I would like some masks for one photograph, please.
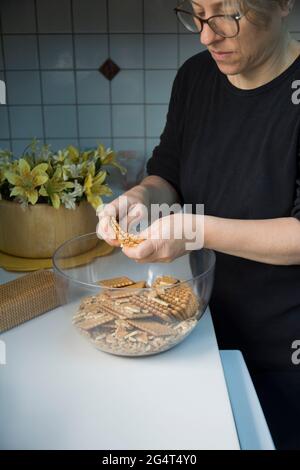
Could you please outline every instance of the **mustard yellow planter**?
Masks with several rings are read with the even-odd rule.
[[[85,201],[81,202],[74,210],[67,209],[63,206],[56,210],[52,206],[45,204],[28,205],[28,208],[23,208],[20,204],[13,201],[0,200],[0,251],[10,255],[27,258],[50,258],[53,254],[57,247],[70,238],[88,233],[95,232],[98,220],[95,210],[90,204]],[[94,248],[93,244],[82,247],[79,243],[73,255],[76,255],[88,250]]]

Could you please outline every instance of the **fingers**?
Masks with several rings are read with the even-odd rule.
[[[99,222],[96,229],[98,237],[103,239],[108,243],[114,246],[118,246],[120,245],[116,238],[115,232],[111,226],[110,221],[111,217],[114,217],[119,220],[119,223],[122,230],[133,234],[137,234],[137,227],[140,222],[148,218],[147,208],[142,203],[138,202],[130,205],[130,200],[126,195],[122,195],[108,205],[103,205],[96,211],[99,218]]]
[[[108,243],[110,245],[116,247],[120,246],[120,244],[116,237],[116,235],[110,224],[110,217],[105,217],[101,218],[97,225],[96,229],[97,237],[101,239]]]
[[[113,246],[119,246],[119,243],[116,238],[116,235],[110,223],[111,217],[116,217],[117,213],[117,200],[111,203],[106,205],[102,205],[100,209],[96,211],[99,221],[96,228],[97,236],[101,239],[105,240],[109,244]]]
[[[122,252],[127,256],[132,259],[139,261],[143,261],[149,257],[155,252],[155,248],[152,241],[150,240],[145,240],[137,246],[135,247],[123,247]]]
[[[139,224],[143,230],[147,225],[148,218],[148,214],[147,209],[144,204],[140,203],[135,203],[130,206],[127,214],[123,218],[119,219],[119,223],[122,229],[132,234],[138,235],[140,233],[136,230]]]

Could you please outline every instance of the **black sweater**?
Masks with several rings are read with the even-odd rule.
[[[226,218],[250,220],[294,217],[300,220],[300,105],[296,104],[300,95],[292,86],[296,80],[300,80],[300,57],[282,74],[267,84],[253,90],[242,90],[234,87],[220,71],[209,53],[205,51],[191,58],[180,68],[174,81],[166,125],[158,145],[147,165],[148,174],[160,175],[174,186],[185,204],[204,203],[205,214]],[[244,354],[248,364],[251,368],[274,370],[295,368],[291,360],[293,342],[300,339],[300,266],[278,266],[255,262],[238,257],[217,253],[215,282],[210,304],[211,311],[220,348],[240,349]]]

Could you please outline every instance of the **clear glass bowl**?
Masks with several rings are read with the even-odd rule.
[[[98,349],[113,354],[127,356],[139,356],[155,354],[167,350],[181,342],[195,327],[202,316],[209,302],[214,280],[215,254],[212,250],[204,249],[190,253],[169,263],[159,263],[147,264],[137,263],[124,255],[121,249],[117,248],[107,255],[92,257],[87,255],[95,252],[95,247],[105,244],[94,232],[67,241],[56,250],[53,257],[53,265],[56,281],[56,287],[62,305],[69,304],[73,313],[73,322],[76,327]],[[123,287],[109,287],[98,283],[113,278],[123,278],[123,283],[146,281],[146,288],[139,284]],[[85,260],[77,254],[87,252]]]

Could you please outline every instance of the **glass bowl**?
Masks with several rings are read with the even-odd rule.
[[[101,256],[87,256],[83,265],[82,256],[78,258],[77,252],[95,253],[95,247],[102,244],[107,248],[106,243],[98,238],[96,232],[68,240],[56,250],[53,257],[53,266],[56,282],[56,288],[62,305],[69,304],[73,313],[73,324],[96,348],[109,353],[125,356],[139,356],[155,354],[165,351],[178,344],[191,333],[204,313],[209,302],[214,280],[215,254],[212,250],[204,249],[192,252],[169,263],[157,263],[147,264],[137,263],[126,256],[119,247],[108,254]]]

